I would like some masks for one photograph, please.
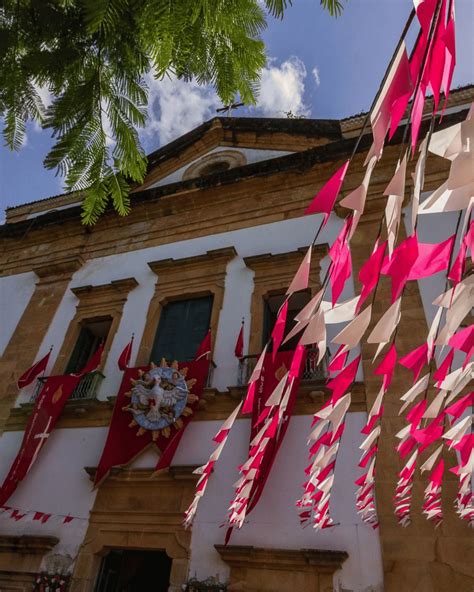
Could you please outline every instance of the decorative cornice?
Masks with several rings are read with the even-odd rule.
[[[23,555],[27,554],[34,555],[43,555],[52,549],[58,544],[59,540],[57,537],[49,536],[36,536],[28,535],[14,536],[0,535],[0,553],[4,553],[8,552],[17,553]]]
[[[137,483],[164,481],[193,481],[197,480],[199,476],[193,473],[198,467],[198,465],[181,465],[179,466],[173,466],[157,473],[154,469],[145,468],[133,469],[126,467],[113,467],[108,476],[108,481],[130,482]],[[85,472],[89,475],[89,480],[94,481],[97,470],[97,467],[84,467]]]
[[[76,254],[64,257],[65,258],[49,260],[46,264],[34,267],[33,270],[40,279],[41,280],[46,279],[46,280],[53,276],[63,275],[70,276],[84,265],[84,260],[81,255]]]
[[[266,253],[258,255],[245,257],[243,258],[246,266],[253,270],[267,266],[274,267],[272,266],[278,267],[283,264],[290,264],[293,262],[301,262],[301,259],[308,249],[308,245],[299,248],[294,251],[276,254]],[[318,263],[326,256],[328,249],[328,245],[325,243],[316,245],[313,248],[313,259]]]
[[[138,281],[132,277],[112,281],[108,284],[80,286],[71,288],[71,291],[79,298],[91,296],[98,296],[103,297],[110,294],[124,295],[139,285]]]
[[[237,256],[237,252],[233,246],[207,251],[205,254],[178,259],[170,258],[149,262],[148,265],[153,272],[158,275],[170,269],[175,269],[178,265],[180,268],[187,267],[192,268],[196,267],[201,268],[202,265],[212,261],[215,263],[226,263]]]
[[[285,570],[292,569],[301,571],[314,570],[314,567],[326,570],[336,571],[348,557],[348,553],[344,551],[311,549],[303,549],[259,548],[251,546],[215,545],[217,551],[225,562],[232,567]]]

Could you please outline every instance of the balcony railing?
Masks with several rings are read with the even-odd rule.
[[[327,377],[327,356],[325,356],[319,365],[317,364],[318,356],[318,351],[315,347],[307,350],[307,354],[304,368],[302,374],[302,382],[324,382]],[[237,386],[246,386],[255,366],[259,356],[257,355],[248,355],[250,356],[245,356],[239,360],[239,364],[237,382]]]
[[[80,381],[70,396],[68,400],[90,400],[96,398],[98,389],[102,381],[106,377],[99,371],[95,371],[85,375]],[[37,382],[35,390],[31,398],[31,402],[35,401],[42,389],[48,377],[43,376],[37,379]]]

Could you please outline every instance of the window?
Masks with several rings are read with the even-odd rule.
[[[65,374],[73,373],[77,373],[81,371],[98,348],[101,342],[106,340],[108,334],[111,326],[112,320],[109,316],[104,318],[98,318],[87,320],[82,322],[80,332],[68,363],[65,370]]]
[[[192,299],[172,301],[165,305],[162,310],[158,327],[152,350],[150,361],[158,363],[163,357],[169,360],[187,361],[194,359],[197,350],[209,329],[213,300],[213,296],[207,296]]]
[[[172,560],[167,555],[165,551],[141,551],[116,549],[110,552],[103,558],[95,590],[97,592],[166,592],[169,588],[169,584]]]
[[[286,297],[284,294],[279,294],[275,295],[269,295],[264,298],[264,318],[263,323],[262,346],[263,348],[268,341],[277,318],[278,312]],[[294,318],[311,299],[310,293],[306,291],[302,291],[292,295],[289,302],[286,325],[284,335],[288,333],[295,324]],[[279,347],[280,351],[289,351],[295,349],[300,335],[297,335],[284,344]],[[270,352],[272,346],[270,345]]]

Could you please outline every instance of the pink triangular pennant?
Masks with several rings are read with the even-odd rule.
[[[348,159],[344,164],[323,186],[319,191],[309,206],[305,211],[305,215],[320,213],[325,213],[324,224],[326,224],[328,218],[333,209],[336,200],[340,190],[347,170],[350,162]]]

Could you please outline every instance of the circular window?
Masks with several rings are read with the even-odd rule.
[[[223,150],[207,155],[191,165],[187,168],[183,175],[183,180],[199,177],[205,177],[224,172],[226,171],[246,164],[246,159],[244,154],[236,150]]]
[[[206,176],[217,173],[223,172],[231,168],[231,166],[229,162],[225,160],[219,160],[206,165],[199,170],[199,176]]]

